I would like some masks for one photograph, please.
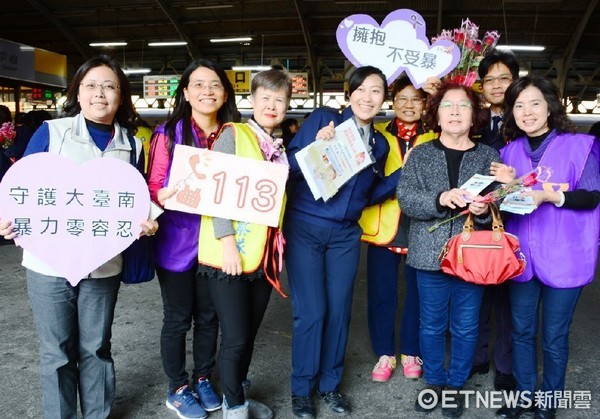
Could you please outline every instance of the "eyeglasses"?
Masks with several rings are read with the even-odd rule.
[[[510,84],[513,80],[511,76],[505,75],[501,75],[503,76],[495,77],[484,77],[483,81],[481,82],[485,85],[493,85],[495,81],[497,81],[502,85],[506,85]]]
[[[89,81],[87,82],[80,83],[80,84],[85,90],[90,91],[95,91],[99,86],[103,91],[108,92],[114,92],[121,88],[119,86],[113,82],[109,82],[99,83],[95,81]]]
[[[224,89],[223,85],[221,83],[217,82],[206,83],[198,81],[193,83],[188,84],[188,88],[191,88],[197,90],[202,90],[207,89],[210,91],[220,91]]]
[[[456,106],[461,110],[471,109],[472,107],[471,101],[463,100],[458,102],[445,101],[441,101],[439,105],[440,110],[441,109],[450,109]]]
[[[423,105],[424,101],[424,99],[420,97],[413,97],[397,96],[394,100],[394,102],[401,106],[407,105],[408,101],[410,101],[413,106],[416,106]]]

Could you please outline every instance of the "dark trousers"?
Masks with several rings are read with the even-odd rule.
[[[196,274],[197,267],[184,272],[173,272],[157,267],[157,273],[160,285],[163,304],[163,326],[161,332],[161,356],[164,370],[169,380],[168,388],[171,393],[188,382],[189,375],[186,371],[186,335],[194,322],[193,339],[193,351],[194,367],[192,376],[193,380],[210,375],[214,367],[219,324],[209,291],[206,276]]]
[[[247,378],[253,352],[255,338],[266,311],[272,290],[272,286],[265,279],[261,278],[252,281],[243,278],[231,280],[208,280],[209,289],[217,312],[221,328],[221,341],[219,351],[218,364],[221,389],[230,407],[238,406],[245,402],[242,384]]]
[[[502,284],[493,286],[486,286],[483,295],[479,318],[479,335],[473,365],[482,365],[489,362],[489,349],[491,334],[491,325],[492,309],[494,316],[496,337],[494,347],[494,363],[497,370],[502,373],[507,374],[512,374],[512,329],[511,310],[508,286],[508,281]]]
[[[360,256],[360,227],[355,223],[344,226],[326,227],[289,219],[284,224],[284,234],[286,238],[286,264],[292,299],[293,317],[292,362],[291,391],[294,396],[309,396],[318,384],[318,389],[325,392],[337,390],[342,380],[345,354],[348,336],[354,283]]]
[[[385,247],[369,245],[367,251],[368,318],[369,331],[373,349],[378,357],[385,355],[391,356],[396,354],[395,332],[396,328],[396,318],[398,307],[398,285],[400,266],[401,262],[406,260],[406,256],[392,251]],[[416,270],[404,263],[404,275],[406,286],[406,292],[404,300],[400,330],[400,354],[420,357],[419,336],[419,297],[416,276]]]

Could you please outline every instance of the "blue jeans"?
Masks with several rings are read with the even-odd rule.
[[[309,396],[318,384],[318,389],[325,392],[337,390],[341,382],[348,336],[354,283],[360,257],[360,238],[362,231],[356,223],[335,227],[324,227],[288,218],[284,224],[284,233],[286,240],[286,265],[291,293],[293,314],[292,363],[291,389],[294,396]]]
[[[573,316],[582,288],[568,288],[562,289],[552,288],[541,283],[536,277],[525,283],[511,282],[509,287],[512,311],[513,331],[512,337],[513,345],[513,373],[517,382],[517,390],[535,392],[537,380],[537,338],[541,304],[541,321],[543,364],[543,378],[541,390],[545,392],[562,391],[564,387],[569,351],[568,335]]]
[[[105,418],[109,415],[115,396],[115,374],[113,360],[111,354],[111,330],[120,282],[120,275],[99,279],[83,279],[76,287],[72,287],[65,278],[51,277],[27,269],[27,280],[28,292],[34,318],[40,339],[40,369],[43,399],[44,418],[77,419],[77,394],[79,390],[82,414],[86,419]]]
[[[406,256],[392,251],[385,247],[369,245],[367,251],[368,318],[369,332],[374,352],[379,357],[383,355],[391,356],[396,354],[396,339],[395,335],[398,304],[398,288],[400,265],[401,261],[406,260]],[[410,266],[404,264],[404,276],[406,287],[400,331],[400,353],[412,356],[421,356],[419,344],[419,301],[416,274],[416,270]]]
[[[462,387],[466,381],[471,368],[478,337],[478,323],[480,306],[484,287],[463,281],[455,277],[445,274],[441,271],[433,271],[417,270],[417,281],[419,290],[421,323],[420,340],[423,363],[424,378],[428,384],[445,386]],[[449,325],[451,340],[449,366],[447,372],[444,366],[446,350],[446,333]]]

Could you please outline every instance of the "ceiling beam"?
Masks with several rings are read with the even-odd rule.
[[[310,73],[312,76],[312,90],[315,95],[314,104],[315,108],[317,106],[316,100],[318,73],[319,72],[316,65],[315,54],[313,48],[311,47],[312,43],[304,17],[304,14],[299,3],[299,0],[293,0],[293,1],[301,27],[307,52],[307,60],[311,69]]]
[[[565,50],[561,60],[561,66],[558,73],[558,86],[560,95],[563,97],[566,91],[567,75],[568,71],[572,64],[572,60],[583,33],[588,24],[590,18],[598,3],[598,0],[589,0],[587,8],[576,27],[570,40]]]
[[[182,40],[187,42],[186,48],[191,59],[194,60],[202,57],[202,55],[191,38],[187,33],[180,22],[173,14],[169,6],[165,1],[161,0],[156,0],[156,2],[170,22],[172,23]]]
[[[77,37],[72,31],[68,29],[66,25],[58,18],[41,2],[36,0],[28,0],[28,2],[47,18],[55,27],[67,37],[85,59],[89,59],[96,55],[94,51]]]

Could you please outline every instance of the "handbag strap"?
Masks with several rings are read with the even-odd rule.
[[[503,223],[497,205],[494,203],[490,203],[488,204],[492,219],[492,231],[495,232],[501,233],[505,232]],[[469,234],[474,231],[474,213],[469,212],[463,226],[463,232],[467,237],[471,235]]]

